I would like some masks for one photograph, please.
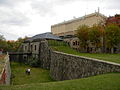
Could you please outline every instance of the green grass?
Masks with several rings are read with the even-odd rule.
[[[93,76],[86,78],[70,80],[60,81],[55,82],[55,81],[50,78],[49,74],[49,70],[46,70],[38,68],[33,68],[29,66],[23,65],[25,64],[20,64],[13,62],[11,64],[12,70],[12,74],[13,72],[14,78],[12,80],[12,85],[8,86],[2,85],[0,86],[0,90],[120,90],[120,73],[110,73],[102,75]],[[101,59],[106,61],[117,62],[115,63],[120,63],[120,54],[96,54],[84,53],[80,53],[74,50],[67,46],[52,46],[52,49],[66,53],[82,56],[94,58]],[[31,75],[29,76],[25,74],[25,70],[28,68],[31,68]]]
[[[93,58],[99,59],[112,62],[119,63],[120,65],[120,54],[108,54],[94,53],[82,53],[78,52],[75,50],[74,50],[68,46],[51,46],[52,49],[58,51],[66,53],[71,54],[82,56]]]
[[[11,63],[12,73],[12,85],[20,85],[25,84],[38,83],[42,83],[54,81],[50,78],[49,71],[50,70],[47,70],[39,68],[33,68],[29,66],[26,65],[13,62]],[[31,74],[29,75],[26,74],[25,71],[27,69],[30,68],[31,70]]]
[[[22,85],[6,86],[2,86],[1,85],[0,90],[120,90],[120,73],[110,73],[112,74],[107,74],[95,76],[87,78],[77,79],[73,80],[69,80],[56,82],[45,83],[29,84]]]

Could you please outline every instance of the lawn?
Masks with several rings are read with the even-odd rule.
[[[17,63],[13,62],[12,61],[11,65],[13,77],[12,80],[12,84],[10,86],[2,85],[0,86],[0,90],[120,90],[120,73],[110,73],[101,75],[93,76],[86,78],[70,80],[60,81],[55,82],[55,81],[50,78],[49,74],[49,70],[45,70],[40,68],[33,68],[27,65]],[[31,74],[26,76],[25,71],[28,67],[29,68],[31,69]]]
[[[14,85],[30,84],[33,83],[42,83],[54,81],[50,78],[49,71],[50,70],[47,70],[39,68],[34,68],[27,65],[21,64],[14,62],[11,63],[12,73],[12,80],[11,84]],[[27,69],[30,68],[31,70],[31,74],[29,75],[26,74],[25,71]]]
[[[120,90],[120,73],[110,73],[101,75],[93,76],[85,78],[71,80],[59,81],[56,82],[50,78],[49,74],[49,70],[47,70],[39,68],[34,68],[27,65],[17,63],[13,62],[11,63],[12,73],[12,84],[9,86],[2,85],[0,86],[0,90]],[[95,58],[107,61],[113,62],[120,63],[120,54],[96,54],[84,53],[80,53],[74,50],[67,46],[51,46],[54,50],[66,53],[82,56],[88,57]],[[27,75],[26,76],[25,71],[28,68],[32,69],[31,70],[31,75]]]
[[[22,85],[6,86],[2,86],[1,85],[0,90],[120,90],[120,73],[110,73],[112,74],[107,74],[95,76],[90,77],[86,78],[71,80],[62,81],[56,82],[42,83],[28,84]]]
[[[82,53],[78,52],[75,50],[74,50],[68,46],[51,46],[52,49],[58,51],[66,53],[71,54],[82,56],[87,57],[94,58],[107,61],[118,63],[120,64],[120,54],[109,54],[95,53]]]

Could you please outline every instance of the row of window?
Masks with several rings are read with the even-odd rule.
[[[36,51],[37,50],[37,46],[35,45],[31,45],[31,50],[30,48],[31,51],[34,50]],[[34,46],[34,47],[33,48],[33,46]]]
[[[37,45],[30,45],[30,49],[28,46],[25,46],[25,51],[30,50],[31,51],[35,50],[36,52],[37,48]]]
[[[77,41],[73,41],[72,44],[74,46],[79,46],[79,43],[81,42]],[[66,42],[69,46],[70,44],[71,43],[66,41]]]
[[[74,41],[73,44],[73,46],[75,46],[79,45],[79,41]]]

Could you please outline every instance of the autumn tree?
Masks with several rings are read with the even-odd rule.
[[[106,35],[106,39],[107,49],[108,47],[111,51],[111,53],[114,53],[114,47],[119,44],[120,44],[120,27],[114,24],[110,24],[106,26],[105,31]]]
[[[89,39],[92,46],[94,46],[95,50],[94,51],[95,53],[97,49],[102,47],[103,43],[102,39],[103,41],[104,31],[102,27],[103,26],[98,25],[94,25],[90,28],[89,33]]]
[[[77,29],[76,37],[77,36],[79,38],[80,42],[80,46],[84,48],[84,49],[87,53],[88,42],[89,36],[88,38],[89,27],[86,25],[81,25],[83,26],[79,26]]]

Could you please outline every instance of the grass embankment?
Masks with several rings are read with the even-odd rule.
[[[71,54],[82,56],[87,57],[94,58],[107,61],[118,63],[120,64],[120,54],[109,54],[95,53],[82,53],[78,52],[75,50],[74,50],[68,46],[51,46],[52,49],[58,51],[66,53]]]
[[[13,62],[11,63],[12,75],[12,85],[20,85],[25,84],[38,83],[42,83],[54,81],[50,78],[49,74],[49,70],[47,70],[39,68],[33,68],[29,66],[26,65]],[[31,70],[31,74],[29,75],[26,74],[25,71],[27,69],[30,68]]]
[[[95,76],[87,78],[78,79],[74,80],[70,80],[55,82],[45,83],[29,84],[22,85],[6,86],[2,86],[1,85],[0,90],[120,90],[120,73],[113,73],[111,74],[107,74]]]

